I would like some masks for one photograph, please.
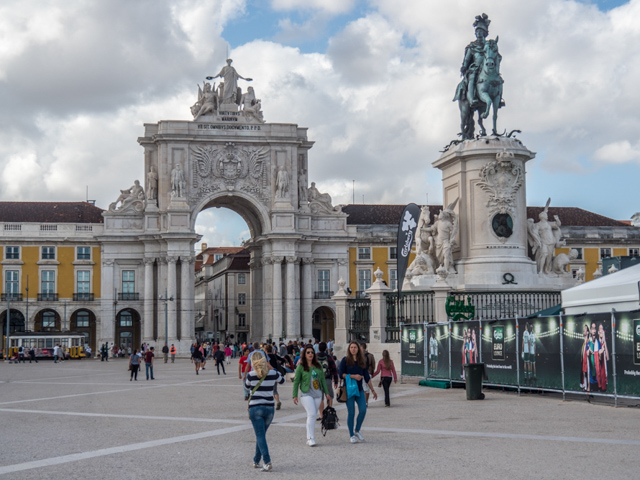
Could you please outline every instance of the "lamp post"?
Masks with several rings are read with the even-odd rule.
[[[168,293],[166,288],[164,296],[163,295],[159,296],[159,300],[163,301],[164,302],[165,312],[165,344],[168,345],[168,309],[167,302],[172,301],[173,301],[173,296],[169,297],[168,298]]]
[[[6,296],[7,300],[6,326],[6,337],[5,346],[3,354],[4,360],[5,362],[9,361],[9,344],[10,322],[10,317],[11,313],[10,304],[11,293],[7,292]]]

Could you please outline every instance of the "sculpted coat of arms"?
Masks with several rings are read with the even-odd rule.
[[[196,200],[211,193],[223,190],[228,191],[240,190],[253,195],[263,202],[267,201],[267,191],[268,179],[266,174],[269,155],[269,149],[265,147],[238,147],[232,143],[227,143],[224,147],[212,145],[200,146],[194,146],[191,150],[191,157],[193,177],[192,182]]]
[[[497,213],[504,214],[513,213],[516,205],[516,195],[524,180],[524,169],[522,163],[513,159],[514,157],[513,153],[505,151],[496,154],[496,160],[488,163],[483,166],[479,175],[482,181],[478,183],[478,186],[488,193],[489,197],[487,204],[488,210],[488,215],[492,216]]]

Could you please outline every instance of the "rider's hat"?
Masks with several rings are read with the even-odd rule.
[[[484,31],[488,34],[489,30],[489,25],[492,21],[489,19],[487,14],[483,13],[482,15],[479,15],[475,17],[475,21],[473,25],[475,29],[480,29]]]

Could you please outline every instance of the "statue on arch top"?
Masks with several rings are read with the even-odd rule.
[[[241,90],[238,87],[237,80],[242,79],[248,81],[252,81],[252,78],[248,78],[242,77],[231,65],[232,59],[228,58],[226,66],[222,67],[221,71],[215,76],[209,76],[205,78],[208,80],[212,80],[216,78],[222,78],[224,82],[222,93],[220,100],[220,104],[239,104],[242,96]]]
[[[475,29],[476,40],[466,46],[461,72],[463,78],[458,85],[453,101],[459,101],[459,106],[461,118],[461,133],[463,140],[473,139],[475,130],[474,113],[478,111],[478,124],[480,128],[480,135],[485,136],[486,132],[482,120],[489,116],[489,112],[493,107],[493,125],[492,134],[496,136],[497,110],[505,105],[502,98],[503,80],[500,74],[500,68],[501,56],[498,51],[498,37],[494,40],[487,40],[490,21],[487,14],[477,15],[473,25]]]

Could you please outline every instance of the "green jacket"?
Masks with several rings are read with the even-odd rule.
[[[329,392],[326,384],[324,372],[323,368],[311,367],[306,372],[301,364],[296,367],[293,388],[293,398],[298,397],[298,391],[299,387],[302,393],[308,393],[313,371],[316,371],[320,387],[319,390],[326,394]]]

